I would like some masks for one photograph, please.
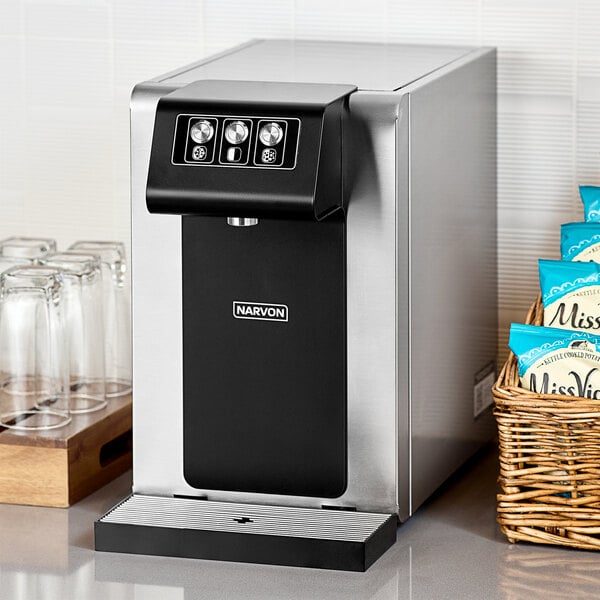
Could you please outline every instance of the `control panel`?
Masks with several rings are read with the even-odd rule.
[[[295,169],[296,161],[300,131],[300,118],[274,118],[243,116],[227,116],[178,114],[176,120],[172,157],[173,165],[224,167],[235,167],[281,169]]]
[[[262,219],[266,218],[323,220],[344,207],[342,127],[348,122],[349,96],[356,90],[356,86],[283,82],[217,80],[198,80],[163,95],[157,102],[146,189],[146,205],[150,213]]]

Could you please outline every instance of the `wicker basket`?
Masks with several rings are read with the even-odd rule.
[[[493,389],[499,439],[500,479],[501,492],[498,496],[498,521],[503,532],[511,542],[524,541],[573,547],[584,549],[600,549],[600,401],[561,395],[540,395],[520,387],[516,356],[511,353]],[[529,311],[526,322],[530,324],[542,324],[543,310],[539,297]]]

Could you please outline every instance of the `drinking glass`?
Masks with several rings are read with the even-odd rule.
[[[10,269],[0,274],[0,415],[0,425],[17,430],[43,430],[66,426],[70,421],[70,397],[62,309],[63,278],[60,271],[43,266],[32,265]]]
[[[56,252],[56,241],[52,239],[19,237],[13,237],[0,241],[0,256],[7,257],[31,259],[36,259],[41,258],[52,252]]]
[[[0,273],[15,267],[20,266],[25,266],[33,264],[33,259],[4,256],[0,255]]]
[[[103,293],[103,305],[105,340],[106,395],[108,398],[122,396],[131,393],[132,369],[131,342],[130,298],[124,244],[117,242],[87,241],[80,241],[70,245],[69,252],[73,251],[93,254],[100,258],[102,269]]]
[[[89,254],[67,253],[53,253],[39,260],[40,264],[61,270],[63,277],[63,311],[70,379],[71,414],[77,414],[93,412],[106,407],[105,389],[104,339],[102,300],[103,295],[100,259]]]

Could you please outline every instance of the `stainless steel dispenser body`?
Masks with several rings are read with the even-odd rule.
[[[393,514],[404,521],[456,468],[493,434],[492,412],[474,410],[474,388],[493,371],[497,349],[496,218],[496,62],[494,49],[259,40],[136,86],[131,103],[132,235],[134,377],[134,495],[201,497],[217,502],[315,508],[334,507]],[[157,102],[165,95],[197,80],[234,80],[352,84],[358,87],[349,97],[349,117],[343,128],[344,191],[346,195],[347,391],[347,488],[338,498],[330,498],[197,489],[186,482],[183,465],[182,350],[182,239],[180,215],[149,214],[146,202],[146,188]]]

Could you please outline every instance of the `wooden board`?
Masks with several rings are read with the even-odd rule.
[[[64,428],[40,432],[23,432],[0,428],[0,502],[4,503],[59,507],[68,507],[124,472],[131,467],[132,399],[128,397],[110,399],[106,409],[84,415],[73,415],[72,422]]]

